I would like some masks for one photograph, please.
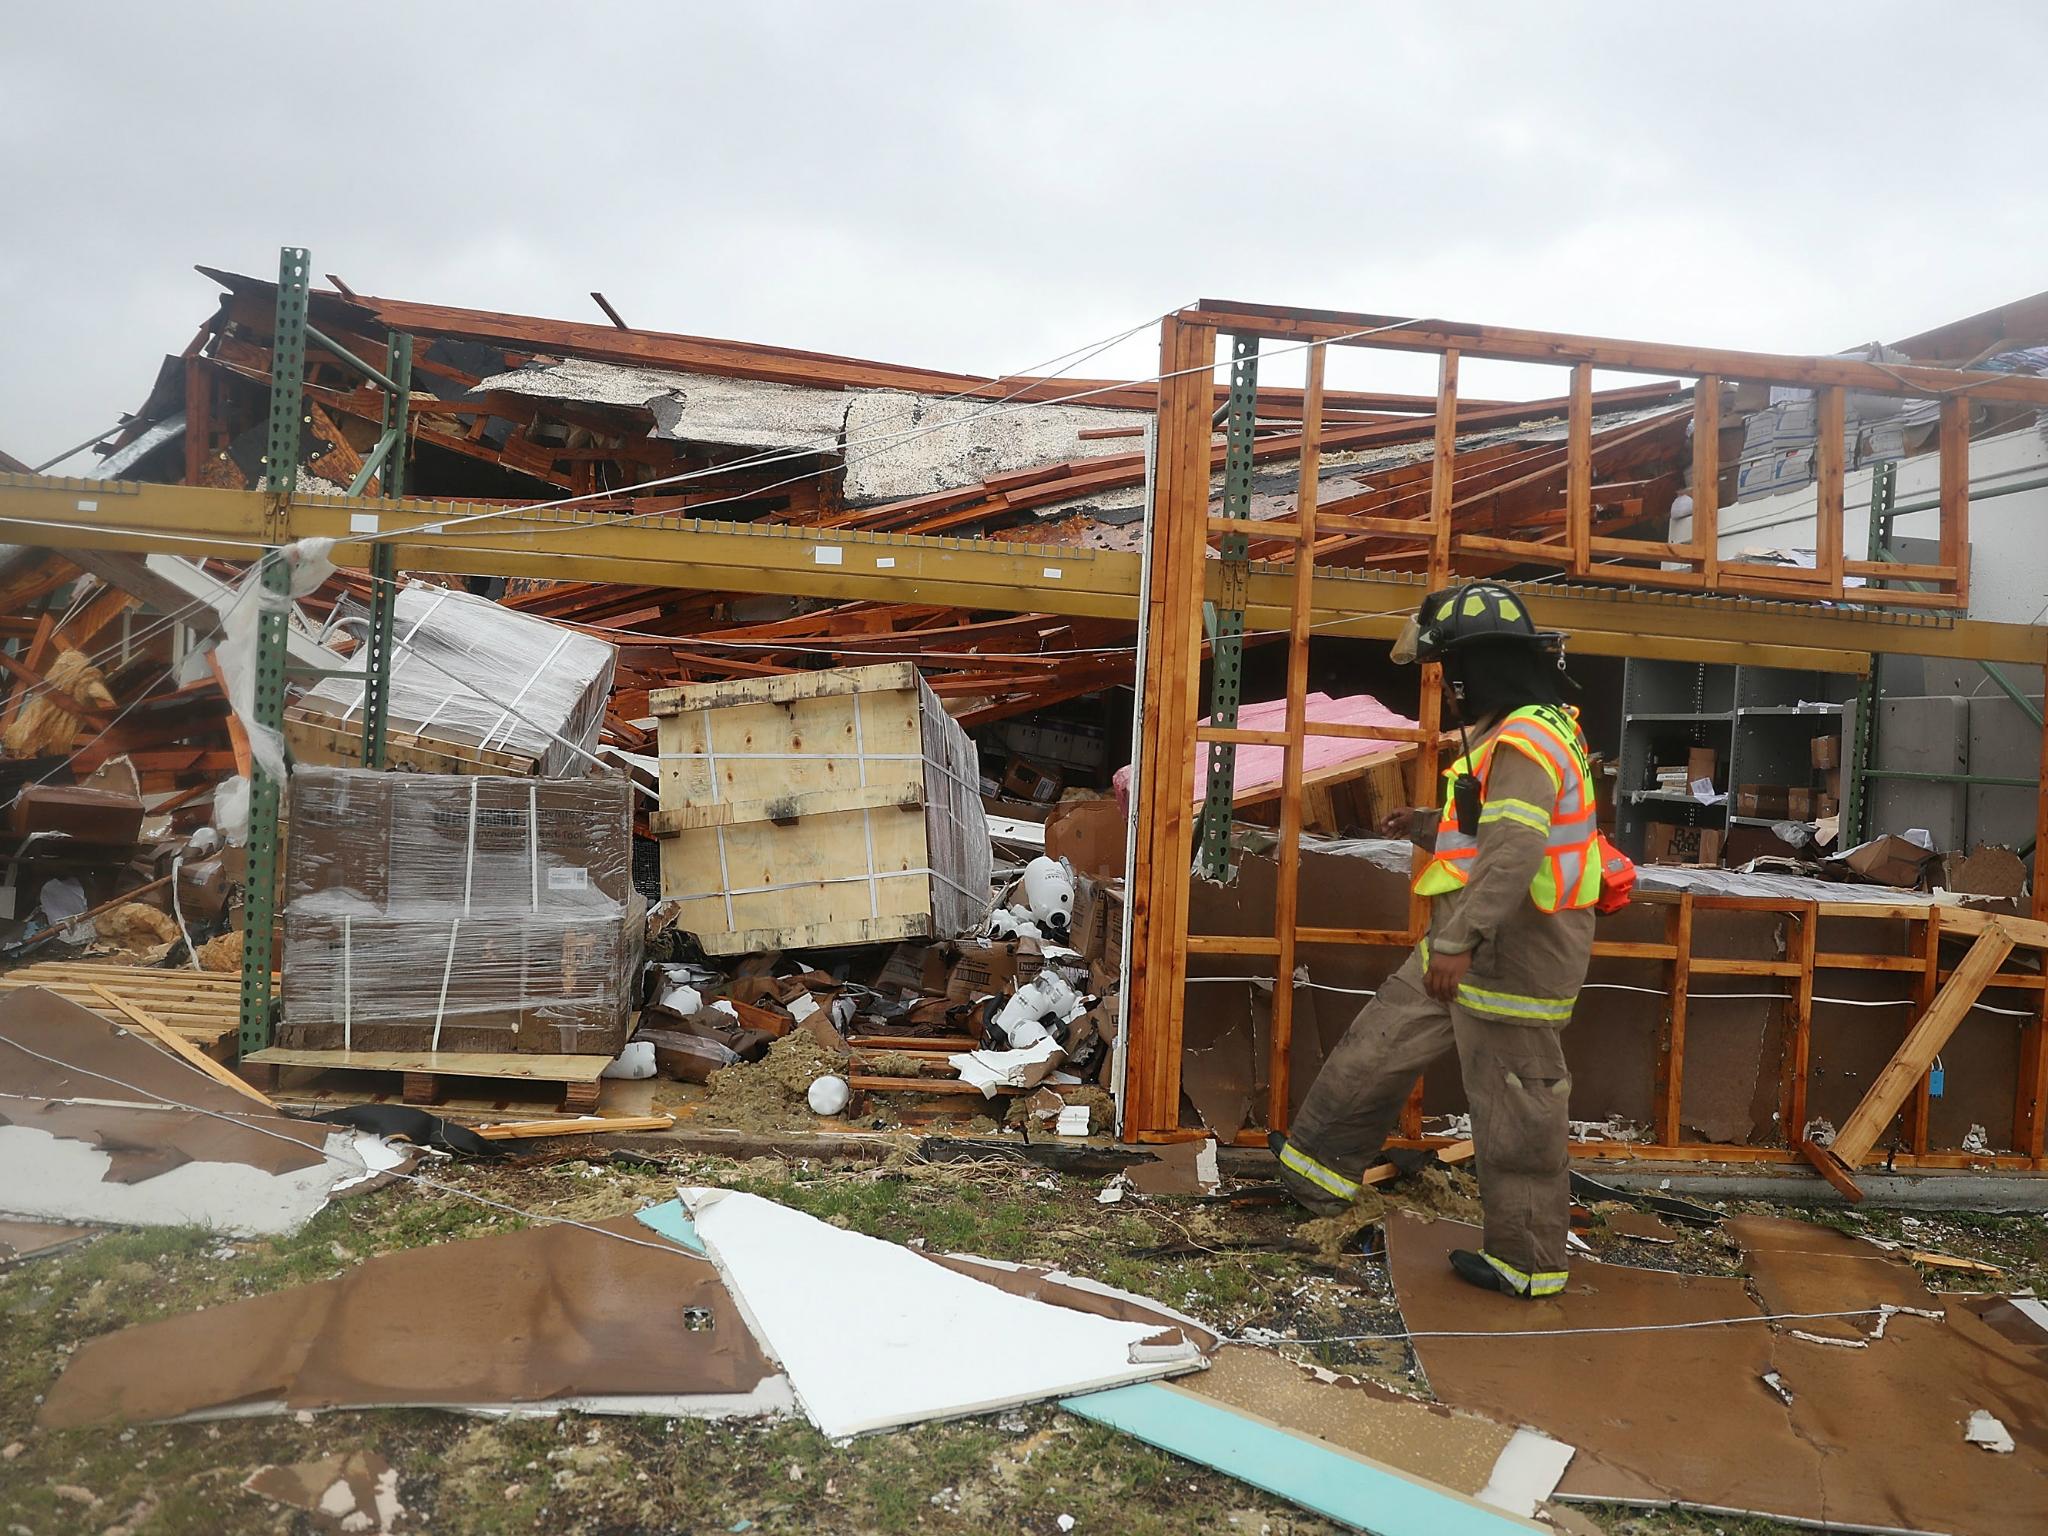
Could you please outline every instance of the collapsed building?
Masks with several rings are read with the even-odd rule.
[[[1419,931],[1408,849],[1374,835],[1386,810],[1434,800],[1445,726],[1437,682],[1389,666],[1383,644],[1423,592],[1453,576],[1498,576],[1569,636],[1607,829],[1644,867],[1638,901],[1603,920],[1568,1045],[1576,1151],[1585,1158],[1805,1167],[1859,1199],[1871,1170],[2048,1169],[2048,919],[2032,864],[2042,814],[2038,514],[2048,441],[2048,296],[1832,359],[1733,354],[1385,317],[1207,304],[1164,318],[1160,377],[969,376],[775,348],[313,290],[288,257],[278,283],[209,270],[219,303],[83,476],[0,478],[8,697],[1,781],[14,833],[0,948],[48,1043],[51,991],[279,1105],[376,1127],[395,1098],[481,1139],[646,1130],[790,1137],[919,1125],[1188,1147],[1262,1147]],[[1118,1296],[1140,1334],[999,1402],[1121,1384],[1139,1398],[1082,1410],[1178,1450],[1195,1434],[1151,1378],[1209,1365],[1215,1338]],[[1324,389],[1324,357],[1345,345],[1398,346],[1440,358],[1434,395]],[[1715,1480],[1614,1451],[1575,1472],[1585,1488],[1736,1508]],[[691,1362],[581,1391],[741,1398],[789,1386],[754,1358],[707,1388]],[[1469,1152],[1463,1088],[1432,1067],[1403,1116],[1405,1142]],[[1558,393],[1514,402],[1460,394],[1460,355],[1557,364]],[[113,1146],[136,1129],[74,1106],[56,1142]],[[1972,1345],[2028,1338],[2012,1315],[1972,1312],[1945,1325]],[[1259,344],[1310,353],[1305,388],[1260,383]],[[2022,1418],[2038,1367],[2024,1341],[1992,1377]],[[1519,1386],[1471,1372],[1461,1400],[1513,1419]],[[1948,1333],[1927,1350],[1965,1391],[1988,1392]],[[251,1376],[221,1390],[291,1403],[300,1384]],[[690,1249],[712,1201],[689,1201],[665,1236]],[[1795,1490],[1768,1511],[1827,1519]],[[893,1421],[986,1406],[964,1394]],[[2004,1483],[1969,1518],[2004,1518]],[[203,1391],[151,1411],[209,1411]],[[1593,389],[1610,367],[1651,381]]]

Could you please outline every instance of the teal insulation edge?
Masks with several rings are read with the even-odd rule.
[[[1115,1429],[1186,1460],[1200,1463],[1328,1518],[1377,1536],[1505,1536],[1509,1533],[1552,1532],[1553,1528],[1490,1508],[1462,1494],[1279,1427],[1170,1384],[1145,1383],[1060,1400],[1065,1411]]]

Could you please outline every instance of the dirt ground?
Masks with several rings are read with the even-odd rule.
[[[581,1416],[493,1422],[434,1412],[376,1412],[46,1433],[34,1424],[39,1397],[83,1340],[131,1323],[335,1275],[377,1252],[505,1230],[525,1221],[449,1192],[402,1185],[334,1204],[292,1239],[244,1242],[184,1229],[109,1234],[66,1254],[0,1271],[0,1536],[168,1536],[313,1531],[307,1517],[241,1489],[255,1468],[367,1449],[396,1466],[407,1531],[455,1533],[1023,1532],[1036,1536],[1242,1531],[1251,1536],[1304,1536],[1337,1528],[1240,1484],[1044,1406],[833,1444],[799,1422],[719,1424]],[[1288,1205],[1217,1198],[1097,1201],[1104,1182],[1005,1160],[929,1164],[907,1150],[882,1164],[643,1157],[440,1168],[436,1179],[541,1217],[611,1215],[670,1198],[679,1182],[748,1189],[873,1236],[1017,1260],[1048,1261],[1181,1307],[1227,1334],[1265,1338],[1285,1353],[1422,1391],[1405,1345],[1305,1342],[1400,1327],[1372,1229],[1334,1242]],[[1854,1212],[1820,1216],[1841,1227],[2006,1266],[2005,1280],[1928,1270],[1935,1289],[2048,1286],[2048,1224],[2041,1218]],[[1735,1272],[1734,1251],[1714,1232],[1684,1232],[1675,1247],[1626,1240],[1596,1225],[1589,1239],[1604,1258],[1648,1266]],[[1792,1526],[1588,1507],[1613,1536],[1789,1536]],[[1450,1210],[1471,1191],[1436,1181],[1392,1196]],[[836,1301],[821,1275],[821,1306]]]

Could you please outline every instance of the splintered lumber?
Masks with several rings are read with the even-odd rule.
[[[76,1002],[117,1026],[135,1022],[103,993],[145,1009],[153,1019],[216,1060],[231,1057],[239,1025],[240,977],[95,962],[47,962],[0,975],[0,992],[38,985]]]
[[[217,1062],[205,1055],[166,1025],[152,1017],[147,1011],[96,984],[91,984],[90,990],[107,1004],[116,1009],[130,1022],[207,1076],[253,1100],[268,1111],[276,1107],[268,1097]]]
[[[498,1123],[478,1128],[476,1134],[486,1139],[511,1139],[667,1130],[674,1125],[674,1116],[665,1114],[644,1116],[598,1116],[575,1120],[535,1120]]]
[[[1476,1145],[1472,1139],[1464,1139],[1439,1148],[1436,1154],[1438,1162],[1446,1166],[1456,1166],[1471,1160],[1476,1154]],[[1358,1182],[1363,1186],[1373,1186],[1391,1182],[1401,1176],[1401,1169],[1391,1162],[1376,1164],[1361,1175]]]
[[[1863,1198],[1852,1172],[1866,1156],[2015,946],[2015,937],[2000,918],[1992,918],[1848,1118],[1829,1147],[1802,1139],[1801,1150],[1825,1177],[1853,1201]]]

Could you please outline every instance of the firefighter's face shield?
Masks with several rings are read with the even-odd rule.
[[[1391,659],[1397,664],[1406,665],[1415,663],[1420,659],[1418,655],[1420,644],[1420,626],[1416,616],[1410,615],[1392,646]]]

